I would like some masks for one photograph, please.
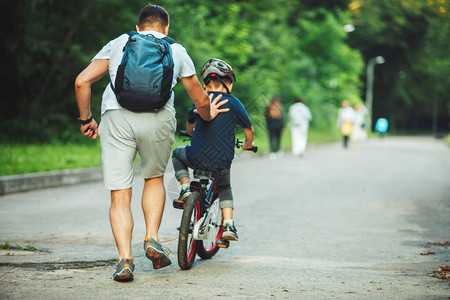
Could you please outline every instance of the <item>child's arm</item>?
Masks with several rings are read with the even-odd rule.
[[[242,129],[244,130],[245,137],[245,141],[243,146],[242,149],[247,150],[253,147],[254,145],[253,141],[254,137],[254,130],[253,126],[250,127]]]
[[[196,123],[189,123],[187,120],[186,125],[186,133],[190,135],[191,137],[192,135],[194,130],[195,124]]]
[[[196,121],[196,115],[195,110],[196,112],[196,107],[194,106],[188,111],[187,115],[186,128],[186,133],[192,136],[194,129]]]

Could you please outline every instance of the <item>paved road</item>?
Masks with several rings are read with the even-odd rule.
[[[389,138],[384,140],[371,140],[356,149],[343,150],[339,144],[309,147],[305,158],[299,159],[287,154],[279,160],[271,161],[265,156],[242,155],[235,160],[232,171],[232,181],[236,202],[235,218],[241,241],[234,243],[229,249],[221,250],[212,260],[197,260],[192,270],[182,272],[176,264],[177,230],[181,212],[172,208],[168,200],[161,230],[161,238],[172,252],[173,266],[155,271],[141,249],[144,232],[143,219],[137,192],[133,200],[135,223],[133,246],[136,258],[135,281],[127,284],[113,282],[111,278],[116,252],[108,220],[109,193],[103,190],[101,182],[8,195],[0,198],[0,243],[8,242],[12,245],[35,246],[38,252],[0,250],[0,298],[13,299],[141,298],[146,299],[158,296],[164,299],[255,298],[371,298],[449,299],[450,285],[428,275],[443,263],[450,264],[450,249],[426,244],[450,240],[450,150],[443,142],[429,138]],[[170,198],[177,195],[177,186],[172,178],[173,170],[167,170],[166,183]],[[139,191],[142,187],[142,178],[135,184]]]

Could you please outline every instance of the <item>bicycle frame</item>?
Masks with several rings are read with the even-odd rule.
[[[209,259],[213,257],[220,248],[228,248],[230,241],[222,239],[223,229],[223,218],[222,211],[220,207],[220,200],[217,196],[215,188],[216,187],[214,175],[214,171],[209,170],[195,169],[193,177],[197,179],[190,182],[190,189],[191,193],[183,205],[183,212],[179,229],[178,252],[178,263],[181,269],[186,270],[191,268],[197,255],[203,259]],[[243,143],[237,139],[235,144],[236,148],[241,148]],[[249,150],[256,152],[258,147],[254,146]],[[186,133],[180,132],[180,135],[186,136]]]
[[[206,210],[205,212],[199,220],[194,226],[193,233],[193,238],[196,240],[201,240],[209,242],[210,245],[204,245],[208,248],[213,247],[216,241],[216,237],[221,237],[222,223],[222,211],[221,211],[218,198],[214,199],[215,193],[215,180],[207,179],[200,179],[200,187],[198,187],[197,183],[192,184],[193,190],[201,189],[201,194],[204,195],[203,200],[204,198],[203,204]]]

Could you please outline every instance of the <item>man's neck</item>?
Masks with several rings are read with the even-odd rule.
[[[136,26],[136,30],[137,32],[148,31],[155,31],[163,34],[167,36],[168,35],[169,27],[170,26],[167,26],[163,28],[159,27],[160,26],[154,27],[148,26],[141,28],[137,25]]]
[[[154,31],[159,32],[164,34],[160,29],[147,27],[148,28],[141,29],[143,30],[138,30],[138,32],[147,31]]]

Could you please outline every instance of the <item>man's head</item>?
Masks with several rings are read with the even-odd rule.
[[[303,98],[299,97],[297,97],[295,101],[297,103],[304,103],[304,102]]]
[[[229,64],[222,60],[218,59],[211,59],[205,63],[202,69],[201,74],[202,79],[205,84],[205,89],[208,91],[223,91],[229,93],[231,92],[233,84],[236,80],[234,72],[232,68]]]
[[[343,100],[342,103],[342,107],[346,108],[347,107],[349,106],[349,101],[347,100]]]
[[[168,34],[169,22],[169,15],[167,11],[160,6],[150,4],[141,9],[138,19],[138,23],[136,27],[136,31],[154,30],[162,33],[166,35]]]

